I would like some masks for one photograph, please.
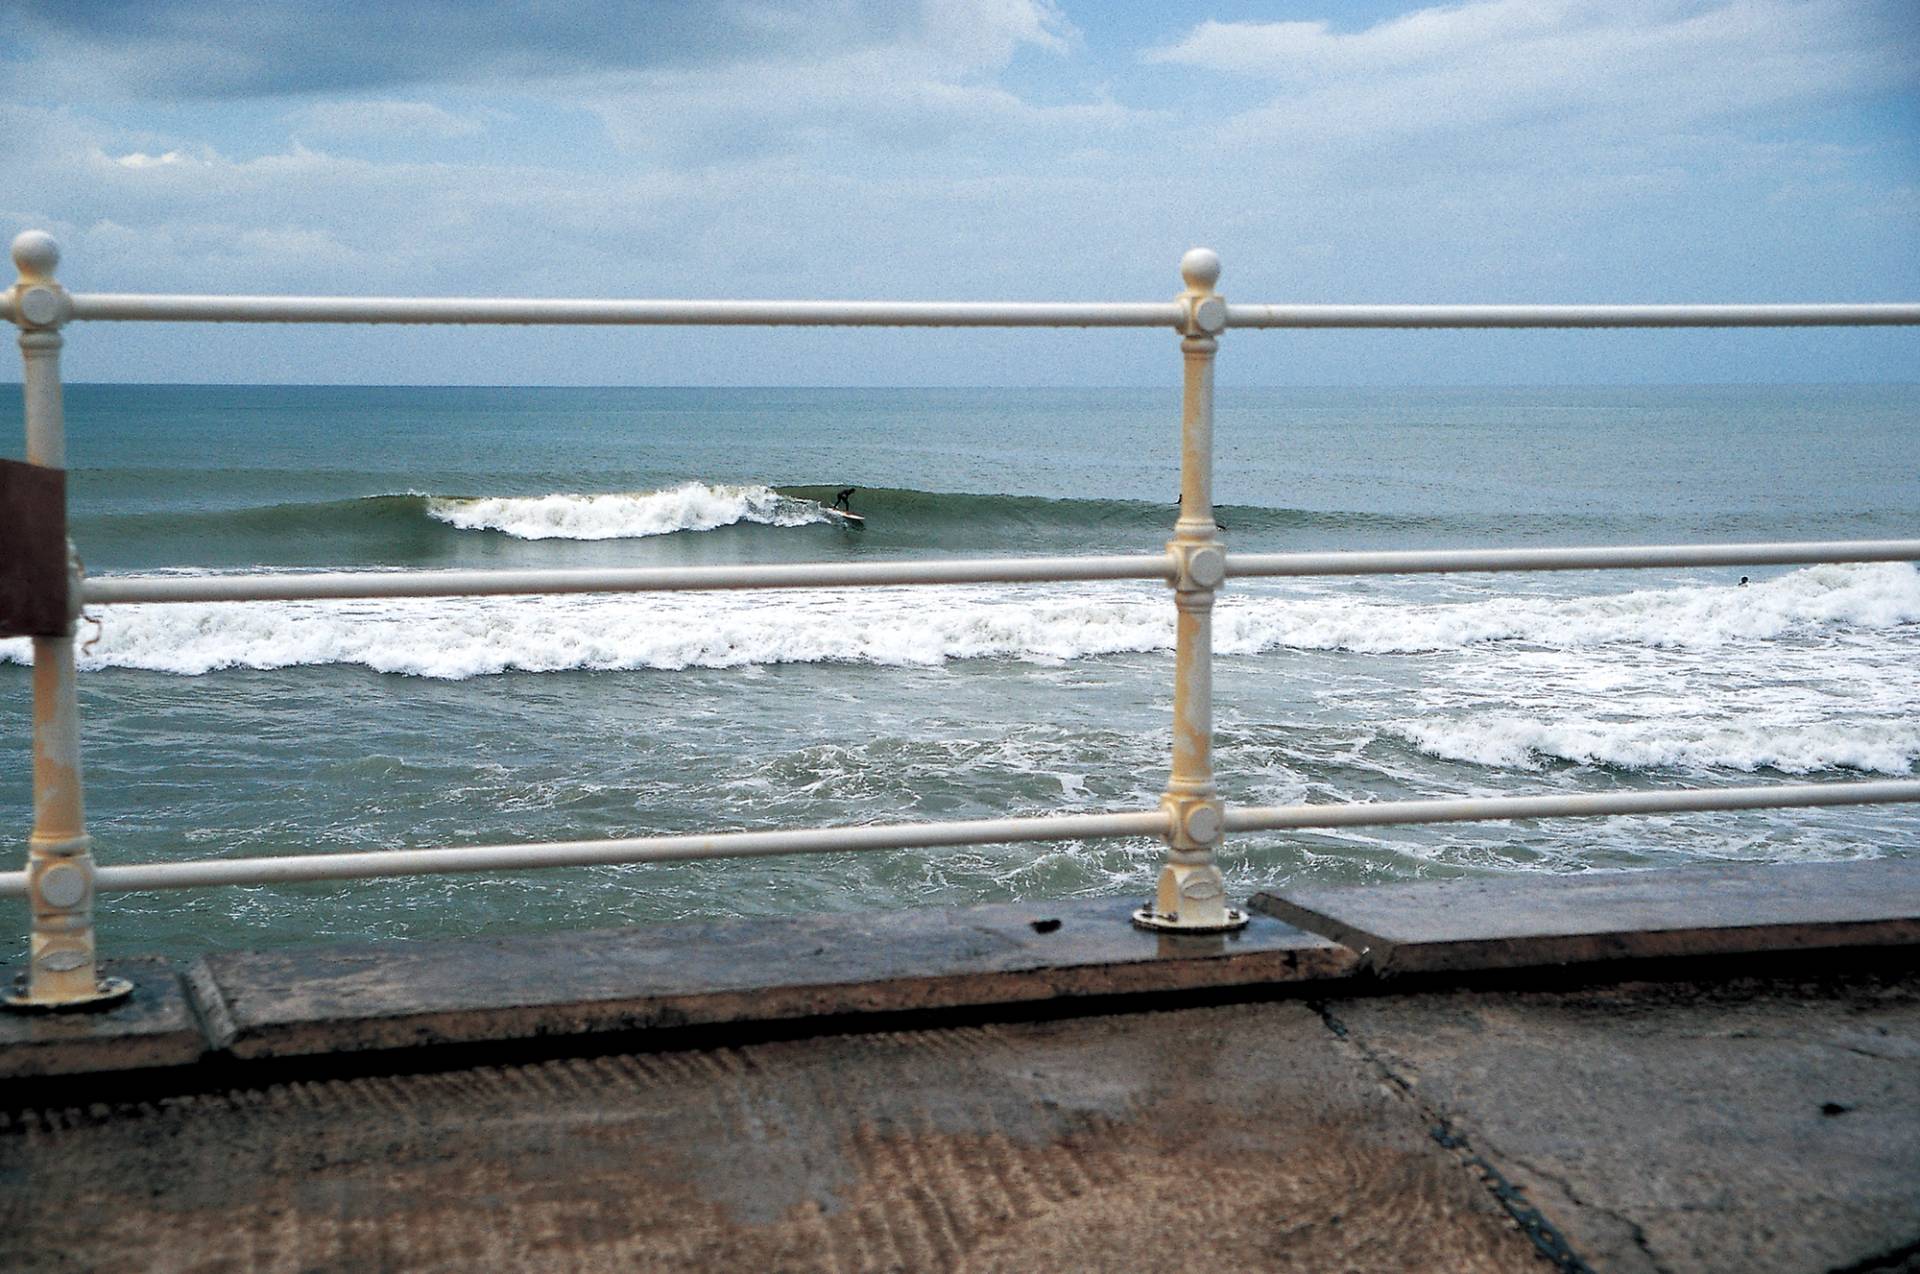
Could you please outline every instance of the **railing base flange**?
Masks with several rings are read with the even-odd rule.
[[[1179,914],[1161,912],[1149,906],[1136,909],[1132,914],[1132,922],[1136,927],[1156,932],[1177,932],[1198,934],[1230,932],[1246,927],[1249,922],[1246,912],[1231,908],[1226,909],[1224,923],[1196,923],[1182,920]]]
[[[38,1000],[25,993],[10,995],[0,1001],[0,1007],[12,1012],[23,1013],[57,1013],[67,1011],[86,1011],[108,1008],[128,998],[134,988],[129,980],[117,978],[104,978],[97,982],[95,992],[84,997],[54,1001]]]

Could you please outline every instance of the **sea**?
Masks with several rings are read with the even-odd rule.
[[[1132,809],[1154,806],[1168,770],[1174,621],[1164,584],[1128,583],[99,607],[81,624],[80,687],[89,826],[102,864]],[[1171,534],[1178,488],[1178,389],[771,389],[77,385],[66,389],[74,541],[91,574],[629,566],[1155,552]],[[1266,805],[1858,779],[1920,773],[1920,575],[1907,563],[1229,582],[1216,607],[1216,772],[1228,803]],[[1218,513],[1230,549],[1264,551],[1920,537],[1920,386],[1221,389],[1216,429]],[[105,895],[97,910],[104,954],[170,953],[1089,896],[1145,896],[1163,848],[1144,838]],[[1352,882],[1909,856],[1920,842],[1920,806],[1235,834],[1221,854],[1233,894],[1301,881]],[[30,820],[30,643],[0,641],[0,816],[22,858]],[[0,454],[21,455],[18,394],[0,395]],[[861,526],[826,507],[847,486]]]

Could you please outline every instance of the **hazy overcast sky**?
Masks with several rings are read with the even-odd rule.
[[[1172,295],[1182,250],[1203,243],[1221,252],[1228,296],[1262,303],[1920,300],[1920,3],[1915,0],[1480,0],[1430,7],[1371,0],[1174,4],[1113,0],[718,0],[662,4],[473,0],[320,4],[230,0],[0,1],[0,227],[50,229],[64,246],[63,279],[76,290],[508,295],[1134,300]],[[1127,384],[1171,382],[1178,366],[1171,334],[330,329],[90,324],[69,331],[71,380],[748,384]],[[1221,367],[1227,382],[1281,384],[1920,379],[1920,333],[1229,333]]]

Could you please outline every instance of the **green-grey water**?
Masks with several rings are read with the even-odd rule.
[[[1149,806],[1165,780],[1173,614],[1164,586],[1140,584],[107,608],[83,629],[82,694],[90,824],[100,862],[135,862]],[[1171,532],[1179,406],[1172,390],[744,390],[78,386],[66,391],[76,544],[93,574],[317,568],[633,565],[1154,551]],[[1229,802],[1278,803],[1914,774],[1920,755],[1920,576],[1906,564],[1234,583],[1216,610],[1219,784]],[[1912,537],[1920,526],[1920,388],[1891,387],[1222,391],[1217,429],[1219,515],[1235,550]],[[124,953],[1145,891],[1159,853],[1150,842],[1105,842],[751,860],[104,897],[102,947]],[[1358,879],[1912,853],[1920,812],[1893,807],[1239,836],[1223,857],[1237,891],[1299,878]],[[0,699],[15,760],[0,763],[0,822],[29,827],[27,643],[0,641]],[[822,508],[844,485],[868,523],[856,529]],[[7,396],[0,434],[18,456],[18,396]]]

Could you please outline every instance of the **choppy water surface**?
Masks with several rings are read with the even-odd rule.
[[[1135,807],[1155,801],[1166,767],[1173,625],[1165,588],[1141,584],[109,608],[81,662],[90,822],[104,863]],[[77,386],[67,393],[77,543],[91,571],[626,565],[1152,551],[1170,534],[1178,410],[1172,391],[705,391]],[[1235,583],[1217,608],[1218,772],[1228,801],[1274,803],[1913,775],[1920,766],[1920,574],[1906,564]],[[1218,498],[1229,544],[1253,551],[1920,535],[1920,388],[1226,391],[1220,405]],[[1146,890],[1160,851],[1152,842],[1110,842],[795,858],[111,897],[101,907],[103,942],[118,953]],[[1225,856],[1237,889],[1306,877],[1343,880],[1660,865],[1711,859],[1809,860],[1913,853],[1920,811],[1895,807],[1236,837]],[[0,821],[28,829],[26,642],[0,642],[0,691],[17,761],[0,767]],[[848,484],[867,525],[852,527],[825,507]],[[0,437],[19,438],[18,400],[8,399]]]

